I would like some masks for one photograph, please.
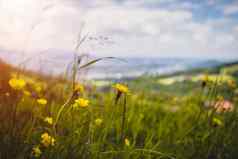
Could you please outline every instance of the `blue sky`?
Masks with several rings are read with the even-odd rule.
[[[77,40],[77,36],[80,31],[82,35],[88,34],[90,38],[87,39],[78,52],[81,53],[90,53],[99,56],[125,56],[148,57],[178,57],[221,58],[238,58],[238,1],[234,0],[40,0],[42,1],[34,0],[0,0],[0,8],[1,12],[0,17],[0,48],[17,52],[23,51],[27,54],[32,55],[48,49],[66,50],[69,51],[73,49]]]

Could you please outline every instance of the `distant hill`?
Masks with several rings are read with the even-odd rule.
[[[190,69],[192,70],[179,71],[172,73],[160,76],[161,77],[166,77],[178,75],[184,74],[182,75],[191,75],[201,73],[207,72],[208,73],[216,73],[214,74],[220,73],[223,69],[223,71],[227,71],[228,72],[234,76],[237,76],[238,78],[238,61],[232,61],[234,62],[230,62],[220,63],[214,66],[198,68]]]
[[[135,78],[144,75],[162,75],[174,73],[180,71],[186,71],[195,69],[200,68],[205,68],[217,66],[225,62],[221,60],[200,59],[186,58],[165,58],[155,57],[151,58],[133,57],[129,57],[127,58],[122,58],[127,62],[123,62],[114,60],[107,60],[101,61],[91,66],[87,71],[83,72],[83,77],[89,79],[114,79]],[[2,58],[8,62],[16,66],[25,60],[25,68],[31,68],[32,71],[40,72],[45,74],[56,75],[62,74],[69,70],[72,66],[72,62],[74,57],[74,52],[65,50],[53,49],[48,49],[41,52],[35,54],[36,56],[31,57],[30,55],[24,56],[20,53],[9,52],[4,50],[0,51],[0,58]],[[89,59],[99,58],[92,54]]]
[[[81,77],[88,79],[110,80],[111,79],[133,79],[137,77],[145,75],[160,76],[168,76],[176,74],[185,73],[194,73],[205,70],[210,70],[214,71],[220,67],[225,67],[225,65],[232,65],[237,62],[228,62],[224,60],[206,59],[180,58],[146,58],[132,57],[130,58],[122,58],[127,62],[123,62],[114,60],[109,60],[101,61],[91,66],[86,70],[82,71],[83,75]],[[24,65],[26,69],[30,68],[30,71],[37,72],[44,74],[53,76],[65,74],[67,72],[72,68],[72,62],[75,54],[71,51],[52,49],[48,49],[36,54],[38,56],[23,56],[20,53],[8,52],[4,50],[0,50],[0,57],[10,63],[16,67],[20,64],[19,63],[25,62]],[[92,56],[88,59],[94,59],[98,57]],[[87,61],[87,59],[84,61],[83,62]]]

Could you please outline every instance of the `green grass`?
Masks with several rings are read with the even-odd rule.
[[[118,92],[111,86],[111,82],[92,82],[84,83],[85,89],[84,93],[72,93],[72,83],[52,77],[45,77],[34,74],[20,73],[19,78],[25,79],[28,85],[23,89],[31,92],[30,96],[24,95],[23,90],[17,91],[13,90],[7,83],[10,78],[10,74],[7,71],[1,83],[4,86],[0,95],[0,158],[7,159],[12,159],[35,158],[32,152],[32,148],[39,145],[42,153],[39,158],[46,159],[64,158],[101,159],[113,159],[117,158],[130,159],[153,159],[157,158],[170,159],[233,159],[238,158],[238,145],[237,98],[237,88],[230,87],[226,82],[219,84],[218,80],[222,80],[220,75],[215,77],[215,80],[210,80],[205,87],[202,87],[202,81],[196,80],[190,80],[176,81],[169,85],[158,82],[163,78],[144,76],[131,81],[124,81],[128,86],[130,90],[130,94],[121,96],[117,104],[114,103]],[[216,113],[213,103],[217,101],[222,97],[234,105],[234,109],[229,112]],[[90,102],[88,107],[76,110],[72,109],[73,101],[79,97],[87,98]],[[55,138],[55,146],[45,147],[41,142],[41,135],[46,132]],[[44,106],[40,106],[37,102],[37,98],[45,98],[49,102]],[[54,125],[50,125],[43,120],[48,116],[52,117]],[[100,126],[94,121],[99,118],[103,120]],[[35,89],[38,84],[43,89],[37,92]],[[190,76],[197,76],[203,72],[196,73]],[[129,139],[130,145],[126,144],[125,139]],[[59,116],[57,124],[56,122],[57,116]],[[175,78],[172,76],[164,78]],[[59,117],[60,108],[62,112]],[[124,118],[124,125],[121,123]]]

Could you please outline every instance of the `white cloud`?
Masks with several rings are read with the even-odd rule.
[[[109,0],[91,0],[93,1],[82,0],[74,1],[76,0],[49,1],[44,0],[37,2],[30,0],[21,0],[21,3],[14,3],[14,0],[4,0],[4,5],[0,7],[3,14],[0,15],[0,46],[9,49],[21,50],[26,44],[25,39],[30,38],[27,48],[27,52],[31,53],[50,48],[54,48],[72,50],[78,33],[85,21],[86,24],[84,30],[92,35],[103,35],[108,36],[115,41],[116,45],[108,45],[104,46],[98,45],[92,48],[91,42],[87,42],[82,49],[92,52],[99,56],[113,55],[120,56],[206,56],[214,57],[215,56],[234,56],[238,47],[235,41],[238,35],[234,33],[236,29],[226,31],[220,30],[228,24],[226,18],[218,21],[212,20],[205,22],[197,22],[192,12],[188,7],[191,8],[192,3],[187,3],[184,8],[178,8],[173,10],[169,10],[165,8],[158,8],[150,9],[143,6],[145,2],[141,0],[137,1],[127,1],[120,5],[117,2]],[[31,33],[29,33],[34,24],[38,24]],[[151,0],[150,3],[158,3],[158,1]]]
[[[212,6],[214,6],[220,3],[222,0],[206,0],[207,5]]]
[[[85,18],[88,25],[91,28],[90,26],[95,27],[95,29],[101,32],[105,33],[109,32],[113,34],[112,30],[113,31],[120,31],[120,33],[132,34],[137,35],[145,34],[153,36],[159,33],[161,29],[166,31],[170,27],[177,25],[191,19],[191,13],[184,11],[177,11],[171,12],[163,9],[159,10],[149,10],[141,8],[135,8],[113,7],[103,7],[105,8],[100,8],[89,11]]]
[[[235,33],[238,33],[238,25],[236,26],[234,26],[233,29]]]
[[[234,3],[229,5],[228,5],[224,7],[224,14],[227,15],[231,15],[237,13],[238,13],[238,3]]]

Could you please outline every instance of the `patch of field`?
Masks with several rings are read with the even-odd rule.
[[[54,159],[59,158],[65,159],[72,158],[96,159],[100,158],[107,159],[121,158],[126,159],[152,159],[156,158],[173,159],[199,159],[203,158],[214,159],[234,159],[238,157],[238,134],[237,109],[238,97],[237,78],[234,74],[236,66],[225,69],[226,74],[209,73],[201,72],[190,74],[182,74],[165,77],[150,77],[144,76],[133,80],[116,83],[109,81],[90,81],[82,83],[69,81],[64,79],[43,76],[39,74],[22,72],[15,69],[9,69],[0,65],[0,69],[5,70],[5,74],[1,74],[0,81],[0,158],[6,159],[15,158],[19,159],[30,158]],[[219,71],[224,72],[224,67]]]

